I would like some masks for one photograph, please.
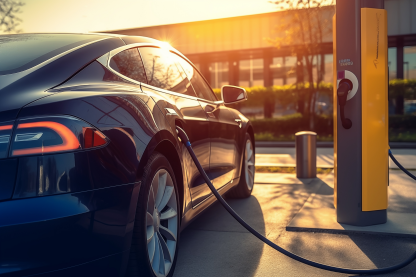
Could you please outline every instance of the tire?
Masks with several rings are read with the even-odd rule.
[[[148,277],[157,276],[172,276],[175,268],[177,258],[179,238],[179,229],[180,209],[177,186],[173,170],[166,157],[155,151],[151,156],[144,170],[143,175],[142,183],[138,199],[135,222],[127,271],[127,276],[144,276]]]
[[[255,163],[255,154],[251,137],[248,133],[246,133],[243,154],[243,160],[240,178],[239,184],[232,189],[228,195],[229,197],[234,198],[247,198],[251,196],[252,191],[254,187]]]

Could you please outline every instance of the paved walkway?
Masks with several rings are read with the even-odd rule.
[[[393,265],[405,259],[416,250],[416,239],[382,235],[355,234],[349,235],[322,233],[294,232],[286,231],[286,227],[302,207],[310,196],[318,191],[322,183],[320,179],[299,180],[292,174],[266,174],[256,173],[256,182],[252,197],[245,199],[226,199],[232,208],[251,225],[261,233],[277,244],[299,255],[319,262],[336,266],[354,268],[378,268]],[[223,209],[221,205],[216,203],[199,217],[182,232],[178,260],[174,276],[348,276],[342,274],[316,269],[295,261],[279,253],[266,245],[249,233]],[[403,188],[398,185],[407,177],[402,177],[399,172],[392,169],[391,173],[398,173],[390,183],[390,189],[403,193],[401,198],[390,200],[391,209],[396,212],[406,210],[407,204],[412,203],[416,198],[416,192],[411,188]],[[403,269],[385,276],[416,276],[416,261]]]
[[[295,167],[296,163],[296,156],[295,148],[290,148],[256,147],[256,166],[268,166],[291,167]],[[416,169],[416,149],[393,149],[392,151],[397,160],[407,169]],[[317,167],[326,168],[333,168],[333,148],[317,148]],[[390,159],[390,168],[397,169],[397,167]]]
[[[333,204],[334,196],[334,176],[332,172],[323,179],[320,187],[317,192],[311,195],[303,207],[292,220],[286,230],[295,231],[323,231],[328,232],[333,231],[345,233],[349,234],[353,232],[363,233],[362,232],[377,234],[384,234],[413,237],[416,238],[416,182],[401,171],[391,169],[389,175],[390,186],[388,188],[388,193],[389,199],[387,213],[387,223],[376,225],[359,227],[350,225],[340,224],[336,221],[336,212]],[[416,171],[411,172],[415,175]]]

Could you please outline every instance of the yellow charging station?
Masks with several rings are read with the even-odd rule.
[[[387,219],[388,193],[388,63],[387,51],[388,47],[387,30],[387,13],[384,7],[384,0],[364,0],[360,1],[342,0],[337,0],[334,22],[334,148],[335,185],[334,191],[334,203],[339,223],[361,226],[385,223]]]

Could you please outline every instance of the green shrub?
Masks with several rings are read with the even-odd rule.
[[[389,132],[389,141],[392,142],[416,142],[416,130],[399,131],[390,129]]]
[[[394,97],[402,96],[407,99],[416,99],[416,80],[414,79],[409,79],[411,80],[406,79],[402,80],[403,79],[397,79],[389,81],[389,97],[396,98]]]
[[[416,129],[416,116],[412,115],[389,115],[389,128],[392,129]]]
[[[309,83],[300,83],[296,88],[296,84],[289,85],[265,87],[261,86],[247,87],[245,88],[248,95],[248,101],[241,103],[241,107],[251,107],[262,106],[269,98],[284,106],[298,101],[299,96],[303,93],[304,90],[309,90]],[[389,81],[389,97],[394,98],[398,96],[402,96],[406,99],[416,99],[416,79],[397,79]],[[326,83],[322,82],[317,86],[317,90],[322,94],[326,94],[332,97],[333,95],[333,83]],[[221,98],[221,89],[217,87],[214,92],[220,100]]]
[[[331,116],[327,117],[315,116],[314,121],[314,128],[311,130],[309,127],[309,121],[300,114],[294,114],[278,118],[264,119],[253,119],[251,120],[255,134],[256,141],[294,141],[294,133],[301,131],[312,131],[316,132],[318,136],[317,141],[333,141],[333,121]],[[410,116],[390,115],[389,124],[389,141],[401,141],[416,142],[416,116]]]
[[[275,102],[285,106],[297,103],[304,90],[308,90],[310,84],[306,83],[305,84],[291,85],[265,87],[259,86],[246,88],[249,100],[228,106],[236,109],[240,109],[246,107],[262,107],[270,109],[270,105],[274,109]],[[252,119],[256,140],[261,141],[293,141],[295,133],[299,131],[311,130],[309,120],[298,113],[292,115],[276,118]],[[389,133],[390,141],[416,141],[416,115],[389,115]],[[389,98],[403,97],[403,99],[416,99],[416,80],[391,80],[389,83]],[[333,116],[318,116],[314,115],[314,127],[312,130],[318,134],[318,141],[332,141],[333,129]],[[332,83],[321,83],[317,89],[320,94],[328,95],[332,100],[333,92],[333,88]],[[221,89],[214,89],[214,93],[221,99]]]
[[[333,130],[332,117],[327,117],[315,116],[314,121],[314,128],[311,130],[309,127],[309,120],[304,117],[301,114],[297,113],[295,114],[289,115],[282,117],[277,118],[255,119],[251,120],[254,130],[255,134],[261,134],[261,138],[266,141],[285,141],[283,140],[279,140],[283,135],[286,139],[288,135],[294,135],[296,132],[308,130],[309,131],[314,131],[321,136],[328,136],[333,134]],[[271,139],[271,134],[274,139]]]
[[[300,94],[309,89],[309,83],[304,84],[299,84],[297,88],[295,85],[272,86],[270,87],[259,86],[249,87],[245,87],[248,97],[248,101],[242,102],[239,107],[255,107],[262,106],[266,103],[270,101],[274,103],[277,102],[282,105],[285,106],[292,103],[296,103]],[[318,91],[332,96],[332,83],[321,83],[318,87]],[[221,89],[214,89],[214,93],[217,95],[218,99],[221,99]]]

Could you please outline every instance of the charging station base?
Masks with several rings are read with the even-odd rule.
[[[409,237],[416,237],[416,219],[415,200],[409,200],[405,202],[407,191],[413,191],[414,185],[412,181],[401,178],[402,174],[398,171],[390,171],[390,181],[399,181],[403,190],[390,190],[389,196],[391,209],[387,209],[387,222],[383,224],[367,226],[356,226],[341,224],[336,221],[336,211],[333,205],[333,173],[326,176],[321,182],[319,189],[309,197],[300,211],[294,217],[286,228],[287,231],[337,233],[345,234],[360,233],[389,235]],[[390,188],[397,188],[398,184],[390,182]],[[395,205],[395,202],[400,202],[400,204]],[[404,213],[404,211],[409,212],[413,213]]]

